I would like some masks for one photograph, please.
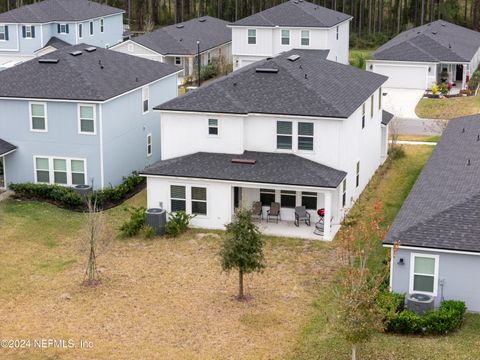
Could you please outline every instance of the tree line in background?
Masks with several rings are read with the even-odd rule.
[[[407,29],[436,20],[441,19],[480,31],[480,0],[311,0],[313,3],[352,15],[351,32],[353,45],[364,46],[374,46]],[[208,15],[220,18],[232,22],[281,3],[286,0],[98,0],[98,2],[121,8],[126,10],[126,19],[134,32],[150,31],[154,28],[188,20],[199,16]],[[1,0],[0,5],[0,12],[39,1],[40,0]]]

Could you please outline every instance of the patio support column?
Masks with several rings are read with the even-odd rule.
[[[323,238],[326,240],[331,240],[331,227],[332,205],[332,197],[330,192],[325,192],[324,195],[324,207],[325,211],[324,224],[324,231]]]

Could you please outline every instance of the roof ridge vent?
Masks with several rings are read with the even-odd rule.
[[[278,73],[279,69],[275,68],[257,68],[254,70],[258,73]]]
[[[51,64],[57,64],[59,61],[59,59],[55,58],[41,58],[37,61],[40,63]]]
[[[182,29],[180,28],[184,28],[184,25],[182,24],[177,24],[176,27],[177,28]]]
[[[478,134],[477,137],[477,141],[480,141],[480,134]]]
[[[199,18],[198,21],[201,22],[205,22],[206,20],[206,18]]]
[[[293,62],[299,59],[300,57],[301,56],[297,54],[293,54],[291,55],[287,58],[288,60]]]
[[[70,52],[70,55],[74,56],[78,56],[82,54],[82,51],[78,50],[72,52]]]
[[[432,31],[431,33],[434,35],[438,34],[437,33],[437,31]]]
[[[471,161],[472,160],[468,159],[467,164],[467,166],[471,166]]]
[[[90,47],[85,48],[85,51],[89,52],[93,52],[96,51],[97,48],[92,46]]]
[[[254,159],[247,159],[233,158],[231,161],[231,163],[239,164],[243,164],[252,165],[256,164],[256,160]]]

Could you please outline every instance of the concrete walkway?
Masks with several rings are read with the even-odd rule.
[[[437,142],[432,142],[416,141],[400,140],[395,143],[402,145],[426,145],[433,146],[437,145]],[[394,142],[390,140],[389,143],[390,143]]]

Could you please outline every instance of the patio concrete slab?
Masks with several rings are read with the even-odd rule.
[[[314,233],[315,227],[313,221],[309,227],[305,223],[301,223],[299,227],[295,226],[294,221],[279,221],[278,223],[272,222],[266,222],[264,219],[261,223],[256,223],[260,230],[264,234],[273,236],[295,238],[313,240],[318,240],[329,241],[333,238],[340,228],[340,225],[336,224],[332,224],[331,231],[331,239],[325,239],[322,235],[318,235]]]

